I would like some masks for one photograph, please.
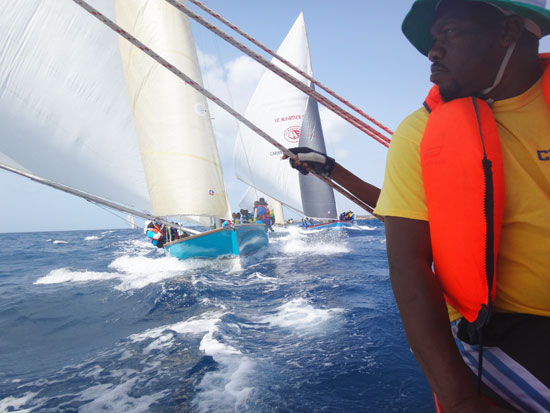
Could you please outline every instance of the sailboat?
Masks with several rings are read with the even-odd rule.
[[[257,139],[254,132],[242,126],[237,137],[234,152],[235,171],[238,179],[302,215],[321,220],[319,227],[349,225],[338,220],[334,191],[325,183],[310,175],[301,175],[281,160],[281,153],[264,141]],[[260,126],[285,147],[306,146],[324,153],[326,151],[317,102],[267,69],[259,82],[245,112],[245,117]],[[312,77],[312,68],[304,17],[301,12],[276,53]],[[274,57],[272,63],[312,88],[312,82],[282,63]]]
[[[205,99],[139,50],[104,27],[73,3],[48,0],[37,2],[21,2],[9,0],[11,4],[0,17],[0,40],[4,47],[0,60],[0,119],[10,134],[0,142],[0,167],[97,203],[144,218],[157,220],[177,227],[180,220],[207,226],[231,217],[222,171],[207,105]],[[117,21],[200,83],[201,77],[192,33],[188,19],[163,0],[116,0]],[[185,227],[192,236],[166,242],[165,247],[168,254],[178,258],[234,256],[251,252],[268,244],[265,225],[249,224],[217,228],[201,232]],[[103,7],[114,13],[112,1],[102,1]]]

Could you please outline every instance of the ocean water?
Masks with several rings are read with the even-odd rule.
[[[352,228],[305,232],[296,227],[278,228],[266,250],[238,259],[177,261],[150,245],[141,230],[88,231],[0,234],[0,386],[0,412],[366,412],[433,411],[430,390],[406,342],[389,282],[383,225],[373,219]]]

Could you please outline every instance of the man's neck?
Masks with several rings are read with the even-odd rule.
[[[518,68],[514,71],[514,67],[510,67],[511,70],[507,70],[500,85],[485,97],[494,101],[509,99],[521,95],[533,86],[540,78],[543,72],[538,63],[529,65],[529,67]]]

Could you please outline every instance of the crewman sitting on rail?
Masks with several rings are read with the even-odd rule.
[[[164,225],[160,225],[152,221],[148,221],[145,228],[147,237],[151,239],[153,245],[161,249],[166,241],[165,230]]]
[[[266,225],[269,231],[274,232],[272,225],[269,208],[268,208],[267,204],[262,204],[258,201],[255,201],[254,206],[255,206],[256,214],[256,221],[262,223]],[[260,198],[261,201],[264,198]]]
[[[301,227],[306,228],[310,227],[314,224],[313,223],[310,217],[305,216],[307,217],[302,218]]]

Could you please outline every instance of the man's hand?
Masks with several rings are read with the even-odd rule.
[[[296,155],[289,158],[291,167],[298,170],[302,174],[307,175],[311,169],[318,174],[329,177],[335,165],[335,160],[332,158],[322,153],[306,147],[297,147],[295,148],[289,148],[289,150]],[[284,154],[282,159],[286,159],[289,157]]]

